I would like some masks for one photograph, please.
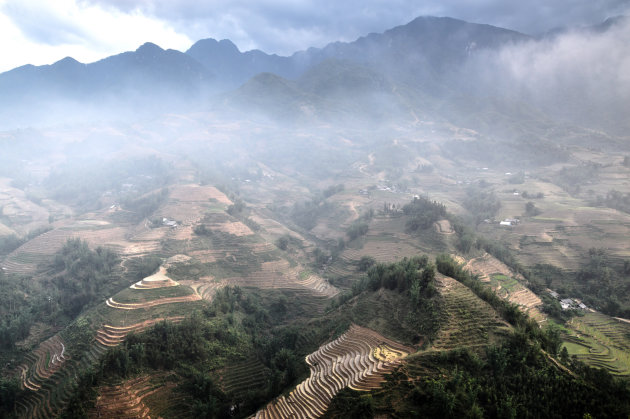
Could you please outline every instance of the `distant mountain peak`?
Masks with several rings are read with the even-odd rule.
[[[74,64],[76,63],[81,64],[81,63],[72,57],[68,56],[60,60],[53,64]]]
[[[147,42],[142,45],[136,50],[136,53],[141,54],[151,54],[160,53],[164,51],[165,50],[155,44],[150,42]]]
[[[69,68],[67,69],[78,67],[83,67],[86,65],[82,63],[81,63],[72,57],[68,56],[54,63],[53,66],[57,68]]]
[[[208,39],[203,39],[196,42],[191,47],[186,53],[190,55],[201,54],[215,54],[219,55],[228,54],[239,54],[240,52],[238,48],[232,41],[225,39],[218,41],[212,38],[206,38]]]

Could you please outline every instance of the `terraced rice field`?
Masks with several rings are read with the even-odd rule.
[[[180,285],[174,281],[166,275],[166,268],[161,266],[158,272],[135,283],[130,286],[131,289],[152,289],[170,287]]]
[[[101,386],[97,398],[96,403],[93,409],[90,413],[90,417],[130,418],[149,418],[149,408],[143,403],[143,399],[159,389],[160,385],[157,385],[151,382],[151,376],[142,376],[127,381],[120,385],[112,386]]]
[[[112,228],[87,229],[77,230],[72,230],[72,236],[76,237],[88,242],[91,247],[105,246],[109,243],[114,243],[124,241],[127,232],[126,228],[118,227]]]
[[[318,296],[332,297],[340,291],[326,280],[315,274],[310,274],[305,277],[299,274],[302,272],[299,268],[291,268],[288,261],[282,259],[277,261],[263,262],[258,270],[245,276],[236,278],[229,278],[225,281],[243,286],[248,286],[263,289],[284,289],[309,290]]]
[[[379,262],[386,263],[390,263],[395,262],[404,258],[414,256],[421,252],[420,248],[413,245],[409,242],[400,240],[392,236],[367,236],[366,241],[361,249],[357,249],[347,248],[342,254],[342,259],[347,263],[355,263],[360,260],[362,256],[371,256]]]
[[[344,261],[335,261],[332,265],[328,266],[328,268],[326,272],[328,277],[344,279],[346,278],[350,278],[356,275],[357,273],[350,264]]]
[[[542,304],[541,299],[533,292],[521,284],[518,280],[525,279],[519,274],[514,274],[505,264],[488,254],[486,254],[482,257],[472,259],[465,264],[464,268],[478,275],[482,281],[487,282],[499,296],[519,306],[521,310],[540,323],[546,322],[546,316],[541,312]]]
[[[212,301],[213,297],[217,290],[226,286],[228,282],[224,281],[220,281],[208,280],[200,284],[199,282],[192,286],[196,293],[201,296],[201,298],[207,301]]]
[[[232,204],[232,201],[222,192],[212,186],[203,186],[191,184],[192,185],[180,185],[172,188],[170,195],[171,199],[177,200],[183,202],[206,202],[210,200],[215,200],[227,206]]]
[[[305,358],[311,369],[310,377],[301,383],[287,396],[281,396],[256,413],[256,418],[317,418],[324,413],[335,394],[343,388],[348,387],[358,390],[367,391],[378,388],[384,380],[384,375],[392,371],[413,350],[388,339],[369,329],[352,325],[348,331],[337,339],[325,345]]]
[[[118,302],[110,298],[106,301],[106,305],[113,308],[125,310],[134,310],[151,308],[159,305],[176,303],[196,301],[203,299],[197,294],[191,294],[186,296],[172,297],[162,298],[154,300],[146,301],[139,303],[126,303]]]
[[[35,360],[37,367],[28,369],[27,378],[31,384],[36,384],[36,389],[24,387],[31,391],[18,402],[18,417],[35,418],[45,418],[56,417],[66,405],[72,395],[77,376],[95,364],[109,347],[116,346],[122,342],[127,334],[134,332],[140,332],[163,320],[177,322],[182,320],[185,316],[179,316],[168,318],[157,318],[124,327],[105,325],[98,331],[88,350],[77,360],[68,359],[66,354],[62,354],[66,349],[58,336],[52,338],[42,344],[39,348],[46,348],[38,353],[48,352],[52,356],[45,356],[45,358],[52,361],[53,356],[52,352],[56,353],[55,362],[63,356],[66,360],[59,366],[44,368],[45,364],[41,361],[44,357],[40,356]],[[33,360],[39,349],[26,358]],[[125,417],[116,415],[112,416],[105,415],[100,417]]]
[[[303,286],[307,288],[311,289],[319,293],[328,297],[333,297],[339,293],[339,289],[333,286],[326,280],[315,274],[310,273],[304,280],[298,279],[298,283]]]
[[[252,230],[246,225],[239,221],[234,222],[227,222],[213,226],[212,227],[213,229],[237,236],[246,236],[254,234]]]
[[[488,281],[493,274],[500,274],[509,277],[515,277],[520,280],[522,277],[514,274],[509,267],[489,254],[486,253],[484,256],[472,259],[467,262],[464,268],[475,274],[479,275],[481,280]]]
[[[240,395],[246,393],[253,388],[258,388],[266,386],[268,378],[266,374],[265,366],[256,358],[252,358],[247,360],[234,364],[226,368],[220,375],[220,379],[219,384],[225,393],[235,395]]]
[[[449,235],[454,234],[455,232],[452,227],[449,221],[445,219],[443,220],[437,221],[434,225],[437,231],[442,234]]]
[[[176,316],[174,317],[153,319],[134,324],[127,326],[114,326],[105,324],[102,328],[97,331],[95,341],[106,347],[113,347],[119,345],[129,333],[139,333],[162,321],[169,321],[174,323],[179,322],[184,319],[184,316]]]
[[[28,274],[32,273],[37,269],[37,265],[48,260],[58,251],[63,247],[67,240],[73,236],[73,232],[65,230],[57,229],[42,234],[27,242],[7,256],[1,265],[7,273],[16,274]]]
[[[90,345],[89,349],[81,358],[76,360],[66,359],[61,368],[57,368],[52,374],[41,374],[35,369],[32,381],[37,382],[37,389],[33,390],[27,387],[30,391],[22,398],[17,403],[17,416],[28,418],[45,418],[56,417],[65,406],[73,394],[76,377],[81,373],[95,364],[106,350],[107,347],[95,340]]]
[[[211,186],[187,185],[180,185],[171,188],[169,197],[169,201],[158,210],[155,215],[178,221],[179,225],[191,226],[197,223],[210,211],[214,209],[218,206],[221,211],[233,203],[221,192]],[[218,203],[210,202],[215,199]]]
[[[160,418],[185,419],[189,418],[190,407],[192,403],[192,399],[183,392],[177,391],[177,382],[179,381],[176,376],[166,380],[164,384],[152,390],[147,394],[142,396],[142,401],[150,410],[151,417]]]
[[[19,366],[22,387],[34,391],[38,391],[41,387],[42,383],[53,375],[57,371],[61,368],[68,358],[64,343],[58,335],[55,335],[40,344],[37,349],[28,354],[24,363]]]
[[[443,299],[443,314],[440,330],[432,345],[433,350],[448,350],[460,347],[486,346],[493,341],[493,336],[504,334],[509,330],[509,326],[503,321],[489,304],[479,298],[467,287],[453,279],[442,275],[437,276],[440,293]]]
[[[568,328],[563,336],[564,344],[570,355],[574,355],[586,364],[608,370],[612,374],[625,376],[630,375],[630,325],[600,313],[588,313],[581,317],[575,317],[567,324]]]

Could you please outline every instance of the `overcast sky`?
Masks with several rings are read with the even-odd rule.
[[[370,32],[380,32],[405,23],[420,15],[448,16],[478,23],[487,23],[535,35],[559,27],[593,25],[618,14],[630,14],[630,0],[380,0],[101,0],[0,0],[0,72],[25,64],[49,64],[70,55],[85,64],[124,51],[133,50],[148,40],[163,47],[185,51],[196,41],[203,38],[230,39],[243,51],[257,48],[269,53],[287,55],[310,46],[321,47],[336,40],[351,41]]]

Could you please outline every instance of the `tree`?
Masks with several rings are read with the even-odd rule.
[[[533,202],[529,201],[526,204],[525,208],[526,214],[527,215],[532,217],[537,215],[540,214],[541,211],[537,208]]]
[[[364,272],[365,272],[371,267],[376,264],[376,260],[371,256],[362,256],[358,263],[358,267],[359,271]]]
[[[276,244],[279,249],[283,250],[287,250],[289,243],[289,238],[286,236],[281,236],[276,240]]]

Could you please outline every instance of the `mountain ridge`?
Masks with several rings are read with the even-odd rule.
[[[162,48],[151,42],[144,43],[134,51],[126,51],[86,65],[69,56],[52,64],[40,66],[25,65],[0,74],[0,91],[4,93],[0,103],[0,127],[6,129],[42,124],[54,124],[75,121],[89,121],[94,115],[82,110],[93,110],[93,114],[128,117],[184,111],[215,109],[224,103],[226,94],[243,95],[238,89],[258,74],[271,73],[299,84],[302,76],[328,60],[346,63],[379,75],[391,85],[391,90],[408,93],[403,102],[411,105],[414,97],[429,97],[433,99],[414,104],[415,108],[424,108],[427,103],[436,102],[434,109],[446,109],[437,102],[449,101],[451,97],[465,94],[476,100],[484,94],[484,88],[468,89],[468,85],[481,81],[474,73],[471,77],[462,70],[471,59],[504,47],[534,41],[533,37],[508,29],[445,17],[422,16],[380,33],[370,33],[351,42],[333,42],[322,48],[309,48],[286,57],[255,50],[243,52],[230,40],[201,39],[184,52]],[[351,86],[367,73],[361,69],[357,74],[342,78],[319,76],[337,86],[320,86],[317,91],[307,92],[327,98],[335,90],[335,100],[341,100],[344,107],[349,97],[360,93]],[[599,25],[600,30],[607,30],[625,19],[612,19]],[[246,103],[264,103],[257,98],[232,101]],[[58,103],[71,106],[73,112],[66,112]],[[393,100],[398,101],[402,94],[395,94]],[[331,115],[331,111],[315,113]],[[272,102],[275,98],[270,96],[266,102]],[[271,95],[274,89],[265,89]],[[400,108],[394,105],[392,112]],[[432,111],[427,108],[416,111]]]

